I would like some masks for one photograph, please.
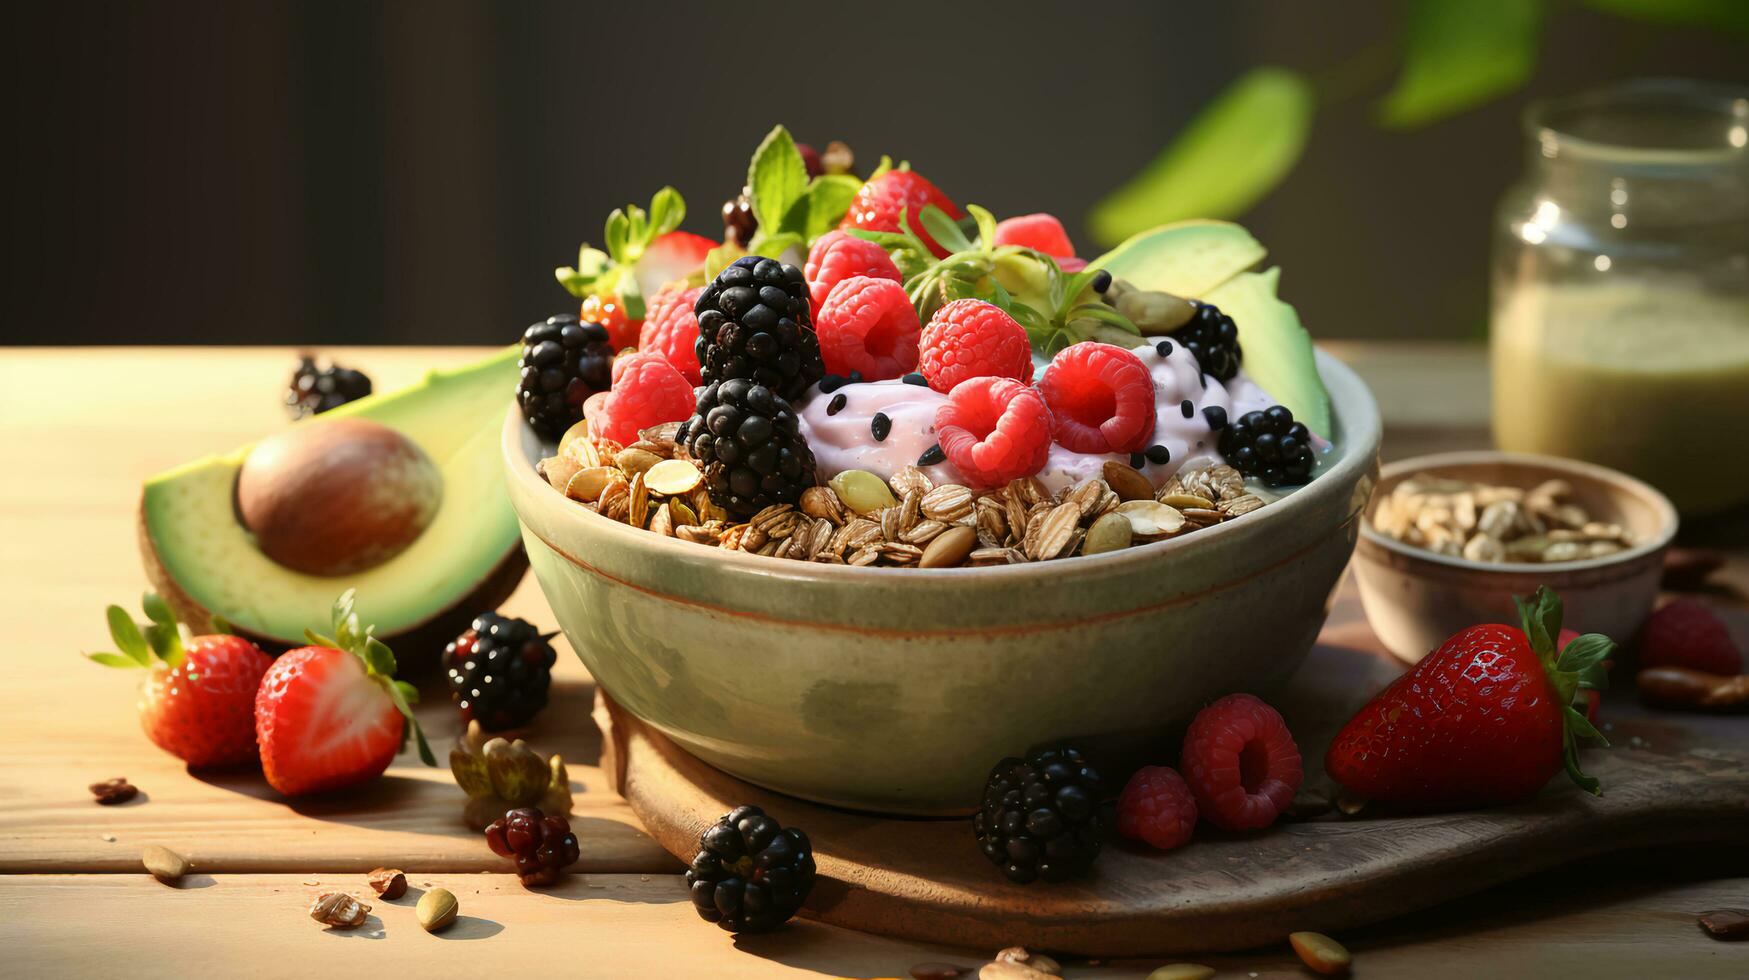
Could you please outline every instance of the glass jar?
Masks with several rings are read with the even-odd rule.
[[[1535,104],[1526,114],[1527,160],[1523,177],[1505,193],[1497,214],[1493,251],[1491,349],[1494,435],[1500,449],[1575,457],[1626,471],[1659,487],[1688,515],[1718,512],[1749,499],[1749,111],[1749,89],[1675,80],[1628,82],[1577,97]]]

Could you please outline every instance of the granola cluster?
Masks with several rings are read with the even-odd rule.
[[[804,491],[798,505],[773,505],[738,523],[709,499],[699,468],[675,445],[673,424],[647,429],[628,447],[589,438],[586,421],[566,432],[557,455],[541,460],[539,472],[553,487],[585,507],[611,519],[695,543],[775,557],[832,564],[922,568],[1007,565],[1092,554],[1173,538],[1262,508],[1266,500],[1248,491],[1238,470],[1222,463],[1180,473],[1157,491],[1142,472],[1116,461],[1107,463],[1102,475],[1052,493],[1036,477],[1020,478],[997,490],[979,491],[956,484],[937,484],[919,467],[907,467],[886,481],[860,470]]]

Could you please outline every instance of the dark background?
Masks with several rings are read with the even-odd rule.
[[[584,239],[599,241],[606,212],[671,182],[688,198],[687,229],[720,237],[719,204],[739,188],[751,150],[775,121],[816,146],[843,138],[869,163],[884,152],[907,159],[955,198],[1007,214],[1046,210],[1062,216],[1085,255],[1098,254],[1080,224],[1089,206],[1148,160],[1196,110],[1246,67],[1273,62],[1317,74],[1390,40],[1401,28],[1402,4],[1393,2],[809,3],[396,2],[35,4],[9,16],[12,121],[7,214],[7,343],[494,343],[510,341],[526,323],[573,305],[551,276]],[[1285,185],[1244,218],[1284,268],[1283,290],[1318,337],[1479,337],[1485,320],[1486,258],[1493,201],[1520,169],[1519,113],[1526,99],[1640,74],[1749,79],[1744,40],[1563,8],[1550,27],[1540,71],[1528,91],[1412,134],[1384,133],[1369,122],[1372,98],[1389,86],[1395,63],[1365,56],[1351,86],[1365,94],[1322,111],[1306,155]]]

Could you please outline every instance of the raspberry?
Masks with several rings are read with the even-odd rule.
[[[994,238],[995,245],[1017,245],[1033,249],[1056,258],[1074,257],[1075,250],[1061,222],[1055,217],[1046,213],[1037,213],[1002,220],[996,227]]]
[[[1134,353],[1114,345],[1086,341],[1059,351],[1038,385],[1057,422],[1056,441],[1073,452],[1098,454],[1142,452],[1148,445],[1155,428],[1155,391],[1151,373]]]
[[[1704,605],[1692,599],[1677,599],[1666,604],[1651,615],[1644,627],[1639,642],[1640,666],[1645,667],[1666,666],[1688,668],[1713,674],[1736,675],[1742,671],[1741,656],[1726,625]]]
[[[1197,820],[1198,810],[1190,788],[1177,771],[1167,767],[1150,766],[1137,770],[1120,794],[1117,811],[1117,830],[1125,837],[1142,840],[1159,850],[1171,850],[1189,841]]]
[[[894,169],[865,184],[857,194],[840,226],[844,229],[896,232],[900,230],[899,217],[904,213],[906,223],[938,259],[951,254],[936,242],[923,228],[919,216],[924,205],[934,205],[956,222],[964,213],[932,183],[915,172]]]
[[[961,381],[938,409],[934,420],[941,449],[969,483],[981,487],[996,487],[1040,471],[1048,456],[1053,425],[1050,411],[1036,389],[1009,378],[981,377]]]
[[[1033,377],[1031,345],[1025,330],[1012,317],[995,305],[979,300],[963,299],[952,302],[937,311],[923,331],[918,365],[931,387],[941,393],[950,393],[958,383],[972,377],[1004,377],[1030,383]]]
[[[599,439],[611,440],[623,446],[637,441],[640,430],[666,422],[684,420],[692,414],[695,403],[693,387],[680,372],[659,355],[652,353],[633,353],[616,358],[612,371],[612,388],[591,414],[586,408],[592,435]]]
[[[696,386],[701,384],[700,366],[695,348],[700,334],[694,308],[703,286],[689,289],[668,288],[658,293],[647,306],[645,319],[638,338],[638,351],[659,354],[683,374],[690,383]]]
[[[1204,819],[1227,831],[1257,830],[1271,825],[1292,799],[1303,778],[1300,752],[1278,711],[1257,698],[1243,693],[1228,695],[1200,711],[1186,733],[1179,763]]]
[[[843,280],[856,276],[865,276],[902,283],[903,278],[898,268],[884,249],[874,243],[860,239],[839,230],[832,230],[818,239],[810,251],[804,267],[804,274],[809,287],[814,316],[817,323],[819,311],[833,287]]]
[[[826,372],[844,377],[856,370],[867,381],[897,378],[916,367],[920,327],[917,313],[903,287],[892,279],[855,275],[836,284],[821,305],[815,327]]]
[[[637,346],[642,321],[628,319],[617,297],[610,295],[604,297],[592,295],[582,301],[580,317],[583,322],[599,324],[608,331],[611,347],[616,352]]]

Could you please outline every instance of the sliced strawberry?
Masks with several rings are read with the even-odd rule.
[[[150,592],[144,598],[145,611],[152,622],[144,634],[120,606],[108,607],[111,635],[121,653],[104,652],[86,655],[95,662],[112,667],[147,669],[139,704],[140,723],[151,742],[195,768],[251,764],[257,759],[253,707],[257,686],[274,661],[248,640],[231,635],[202,635],[185,641],[166,603]]]
[[[417,696],[409,684],[393,680],[394,658],[386,646],[359,627],[349,590],[335,605],[334,639],[309,632],[313,644],[284,653],[263,678],[255,703],[255,723],[264,775],[276,791],[292,796],[335,790],[367,782],[384,772],[411,731],[416,738],[422,759],[430,766],[436,762],[407,705]]]
[[[688,232],[676,230],[659,235],[647,246],[634,265],[634,274],[641,294],[645,297],[654,297],[665,285],[684,279],[703,268],[706,255],[720,244],[708,238]]]

